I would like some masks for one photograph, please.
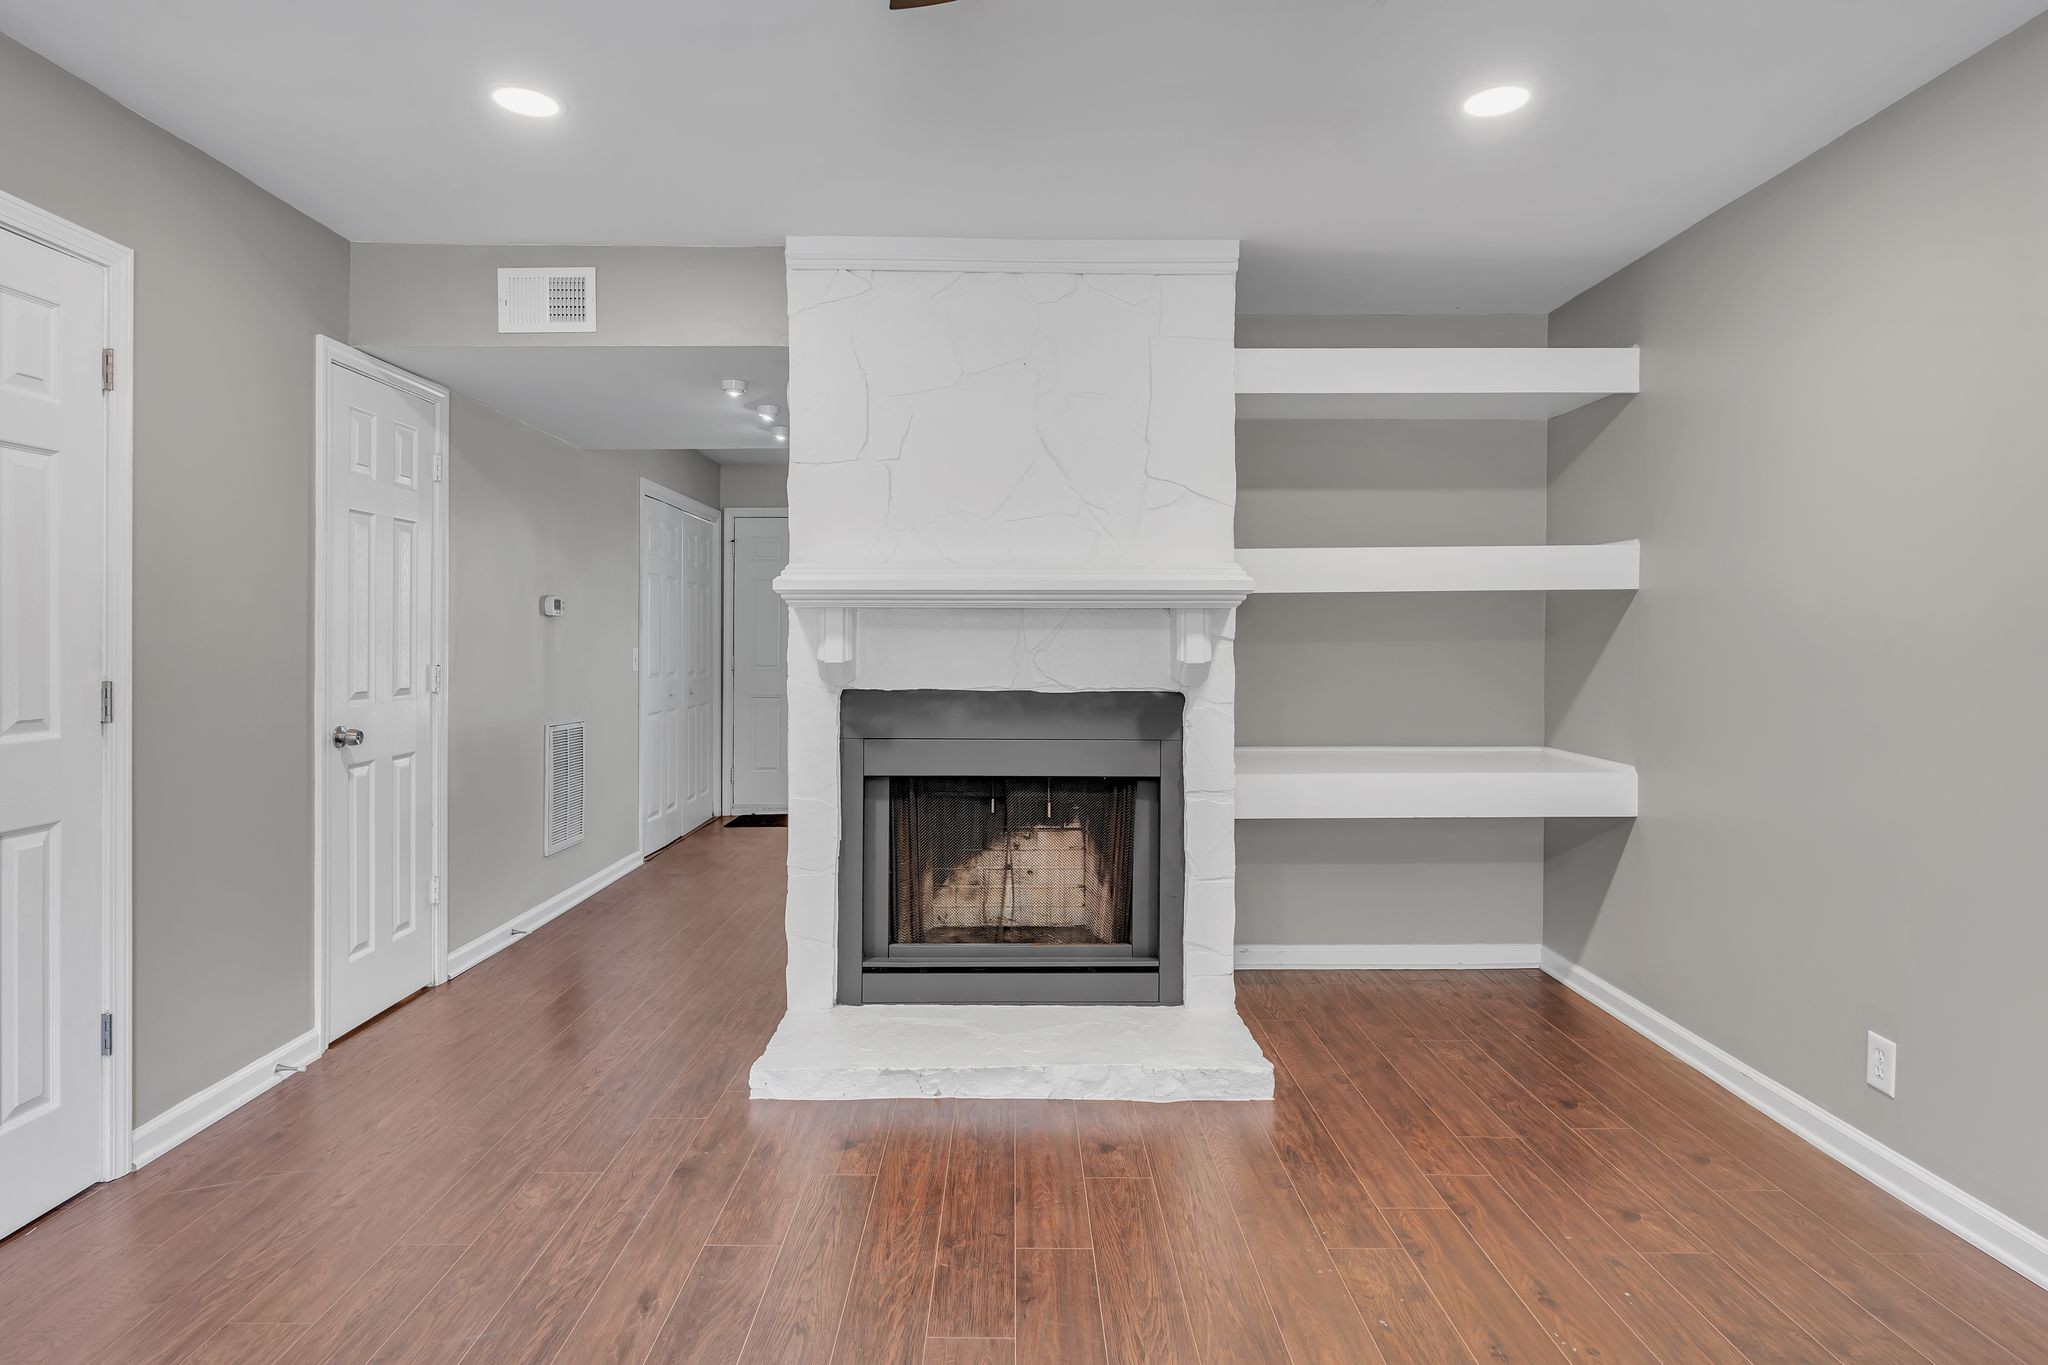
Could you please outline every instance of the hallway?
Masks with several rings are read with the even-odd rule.
[[[1821,1360],[2030,1361],[2048,1358],[2048,1296],[1794,1139],[1588,1005],[1532,972],[1241,975],[1245,1015],[1283,1071],[1277,1104],[1180,1106],[907,1101],[805,1106],[747,1102],[745,1073],[781,1014],[783,830],[712,827],[682,841],[575,913],[347,1038],[314,1067],[125,1181],[97,1187],[0,1246],[0,1356],[12,1361],[915,1361],[1564,1360],[1566,1352],[1613,1361]]]

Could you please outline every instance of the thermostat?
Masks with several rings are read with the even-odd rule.
[[[566,599],[559,595],[543,595],[540,600],[541,611],[544,616],[551,617],[557,617],[566,613]]]

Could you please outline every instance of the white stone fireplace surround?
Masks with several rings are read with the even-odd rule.
[[[775,584],[792,609],[789,656],[788,1014],[750,1076],[756,1097],[830,1099],[933,1095],[1171,1100],[1269,1098],[1273,1073],[1234,1008],[1234,609],[1252,585],[1234,560],[1234,243],[809,239],[788,242],[791,407],[790,568]],[[1185,827],[1184,1006],[837,1005],[841,690],[1180,691],[1184,694]]]

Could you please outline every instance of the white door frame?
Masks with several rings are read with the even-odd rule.
[[[723,534],[726,527],[720,510],[643,477],[639,480],[641,498],[651,497],[708,521]],[[724,654],[713,666],[714,686],[718,690],[713,702],[715,713],[723,717],[725,706],[725,664],[730,652],[730,636],[722,634]],[[722,580],[714,586],[713,598],[724,603],[721,615],[729,614],[729,603],[725,598],[725,555],[716,555],[713,561],[713,571]],[[713,820],[725,812],[727,792],[725,780],[721,778],[714,800]],[[729,752],[729,738],[720,726],[719,731],[721,750],[711,758],[723,774],[724,753]],[[644,791],[645,774],[636,763],[636,810],[639,791]],[[645,745],[636,734],[636,745],[641,761],[645,756]],[[636,684],[644,665],[644,659],[636,659]],[[639,504],[636,500],[635,511],[636,536],[640,525]],[[646,624],[643,618],[640,622],[640,639],[646,639]],[[636,702],[636,710],[643,726],[646,718]],[[636,583],[636,594],[644,607],[644,596]]]
[[[733,770],[729,757],[735,753],[733,729],[734,716],[727,702],[732,695],[728,676],[735,662],[733,585],[736,577],[736,521],[743,517],[767,517],[788,520],[789,508],[784,507],[738,507],[725,509],[723,524],[723,639],[724,665],[721,675],[721,731],[723,751],[721,755],[719,809],[728,815],[733,809]]]
[[[432,985],[448,980],[447,908],[451,893],[447,873],[448,710],[452,686],[448,666],[449,545],[449,391],[322,334],[315,339],[312,673],[311,709],[312,785],[313,1026],[321,1054],[330,1043],[324,844],[326,834],[323,783],[332,744],[327,672],[325,575],[328,566],[327,497],[331,366],[338,364],[432,404],[435,411],[435,460],[441,486],[435,512],[433,566],[435,580],[430,655],[441,679],[429,698],[434,774],[432,786],[432,874],[441,894],[430,899]]]
[[[133,741],[132,636],[133,602],[133,515],[134,257],[131,249],[0,190],[0,228],[104,269],[106,281],[105,342],[115,356],[114,383],[105,403],[106,509],[106,558],[103,653],[105,678],[113,684],[113,720],[102,727],[103,925],[102,1009],[113,1016],[112,1054],[102,1067],[105,1128],[101,1154],[101,1180],[112,1180],[133,1170]]]

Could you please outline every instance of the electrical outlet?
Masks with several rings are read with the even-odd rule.
[[[1866,1070],[1866,1083],[1890,1097],[1896,1097],[1897,1046],[1894,1042],[1871,1031],[1868,1035]]]

